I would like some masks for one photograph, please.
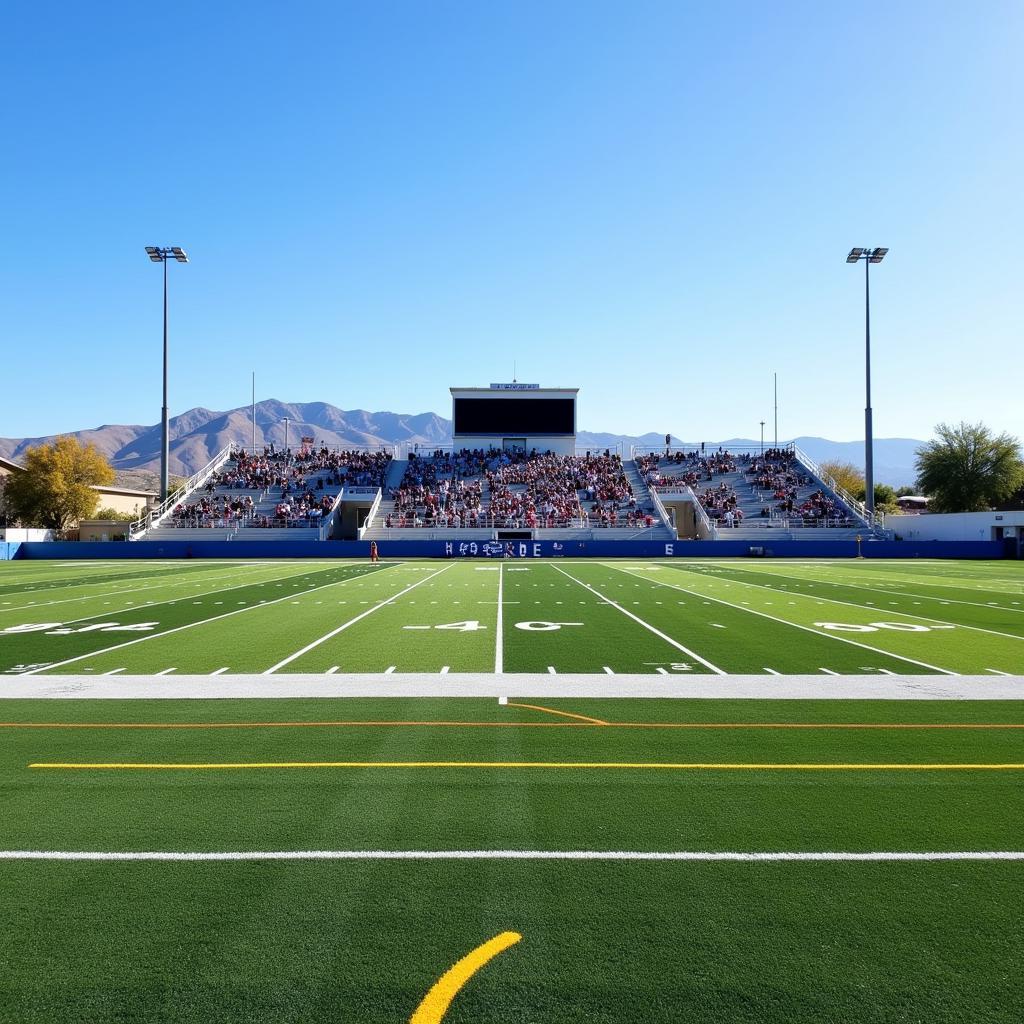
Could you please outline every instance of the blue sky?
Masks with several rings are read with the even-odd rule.
[[[1021,264],[1024,78],[1024,4],[952,3],[336,3],[23,4],[6,10],[1,44],[0,323],[4,368],[0,436],[30,436],[109,423],[156,423],[160,410],[160,269],[145,258],[145,244],[182,244],[193,262],[172,268],[172,415],[198,405],[221,410],[247,403],[254,368],[258,398],[329,402],[344,408],[450,414],[447,387],[511,379],[514,359],[520,380],[580,387],[580,427],[627,433],[670,430],[681,437],[757,436],[759,419],[772,420],[772,372],[780,374],[780,437],[816,434],[849,441],[863,436],[863,271],[843,262],[851,245],[891,247],[872,277],[875,436],[927,437],[936,421],[972,420],[1024,436]]]

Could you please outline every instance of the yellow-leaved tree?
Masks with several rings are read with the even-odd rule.
[[[24,526],[63,530],[92,515],[101,497],[93,486],[111,484],[116,475],[104,456],[91,444],[84,447],[73,436],[60,436],[52,443],[26,450],[23,460],[23,471],[13,473],[5,480],[4,499],[8,517],[19,522]]]

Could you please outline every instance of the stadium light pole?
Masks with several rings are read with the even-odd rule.
[[[869,515],[873,518],[875,510],[873,463],[873,436],[871,394],[870,325],[870,298],[869,267],[882,261],[890,249],[877,247],[872,249],[864,248],[852,248],[845,261],[852,265],[864,260],[865,268],[865,365],[866,393],[865,416],[865,504]]]
[[[761,432],[760,453],[763,459],[764,445],[764,431],[765,421],[760,421]]]
[[[146,246],[145,251],[152,262],[163,264],[163,395],[162,418],[161,473],[161,500],[165,501],[169,495],[169,429],[168,406],[168,282],[167,265],[169,258],[181,263],[188,263],[188,257],[181,247],[175,246],[168,247]]]

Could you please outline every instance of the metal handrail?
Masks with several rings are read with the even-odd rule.
[[[206,482],[210,476],[240,447],[231,442],[201,469],[170,495],[159,505],[149,511],[138,520],[130,524],[128,531],[128,540],[135,540],[144,534],[146,530],[158,524],[161,519],[178,504]]]
[[[363,540],[366,530],[372,528],[371,525],[376,514],[379,509],[383,496],[383,488],[377,488],[376,495],[362,527],[357,530],[357,539]]]
[[[762,445],[758,443],[746,444],[733,444],[729,445],[707,444],[705,451],[701,452],[699,444],[645,445],[631,445],[631,458],[648,454],[691,454],[695,452],[702,457],[706,458],[718,454],[721,446],[721,454],[755,454],[759,456],[765,451],[772,450],[795,451],[795,445],[791,442],[773,445],[766,442]]]
[[[867,508],[865,504],[854,497],[829,474],[825,472],[805,453],[797,447],[793,446],[794,453],[798,461],[820,481],[833,491],[861,520],[863,524],[872,527],[881,525]]]

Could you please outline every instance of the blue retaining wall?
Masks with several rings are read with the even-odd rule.
[[[213,558],[226,559],[275,558],[366,558],[369,554],[369,542],[351,541],[304,542],[188,541],[141,541],[132,543],[92,542],[25,542],[0,546],[15,549],[8,557],[23,559],[84,559]],[[513,557],[703,557],[726,557],[749,556],[753,545],[745,541],[525,541],[508,542]],[[1003,559],[1007,554],[1002,542],[912,542],[874,541],[861,544],[864,557],[889,558]],[[378,547],[382,558],[414,558],[501,557],[507,544],[501,542],[421,541],[380,541]],[[856,541],[783,541],[761,544],[767,557],[830,558],[851,558],[857,555]]]
[[[0,542],[0,561],[8,560],[12,560],[18,557],[18,553],[21,546],[21,542]]]

